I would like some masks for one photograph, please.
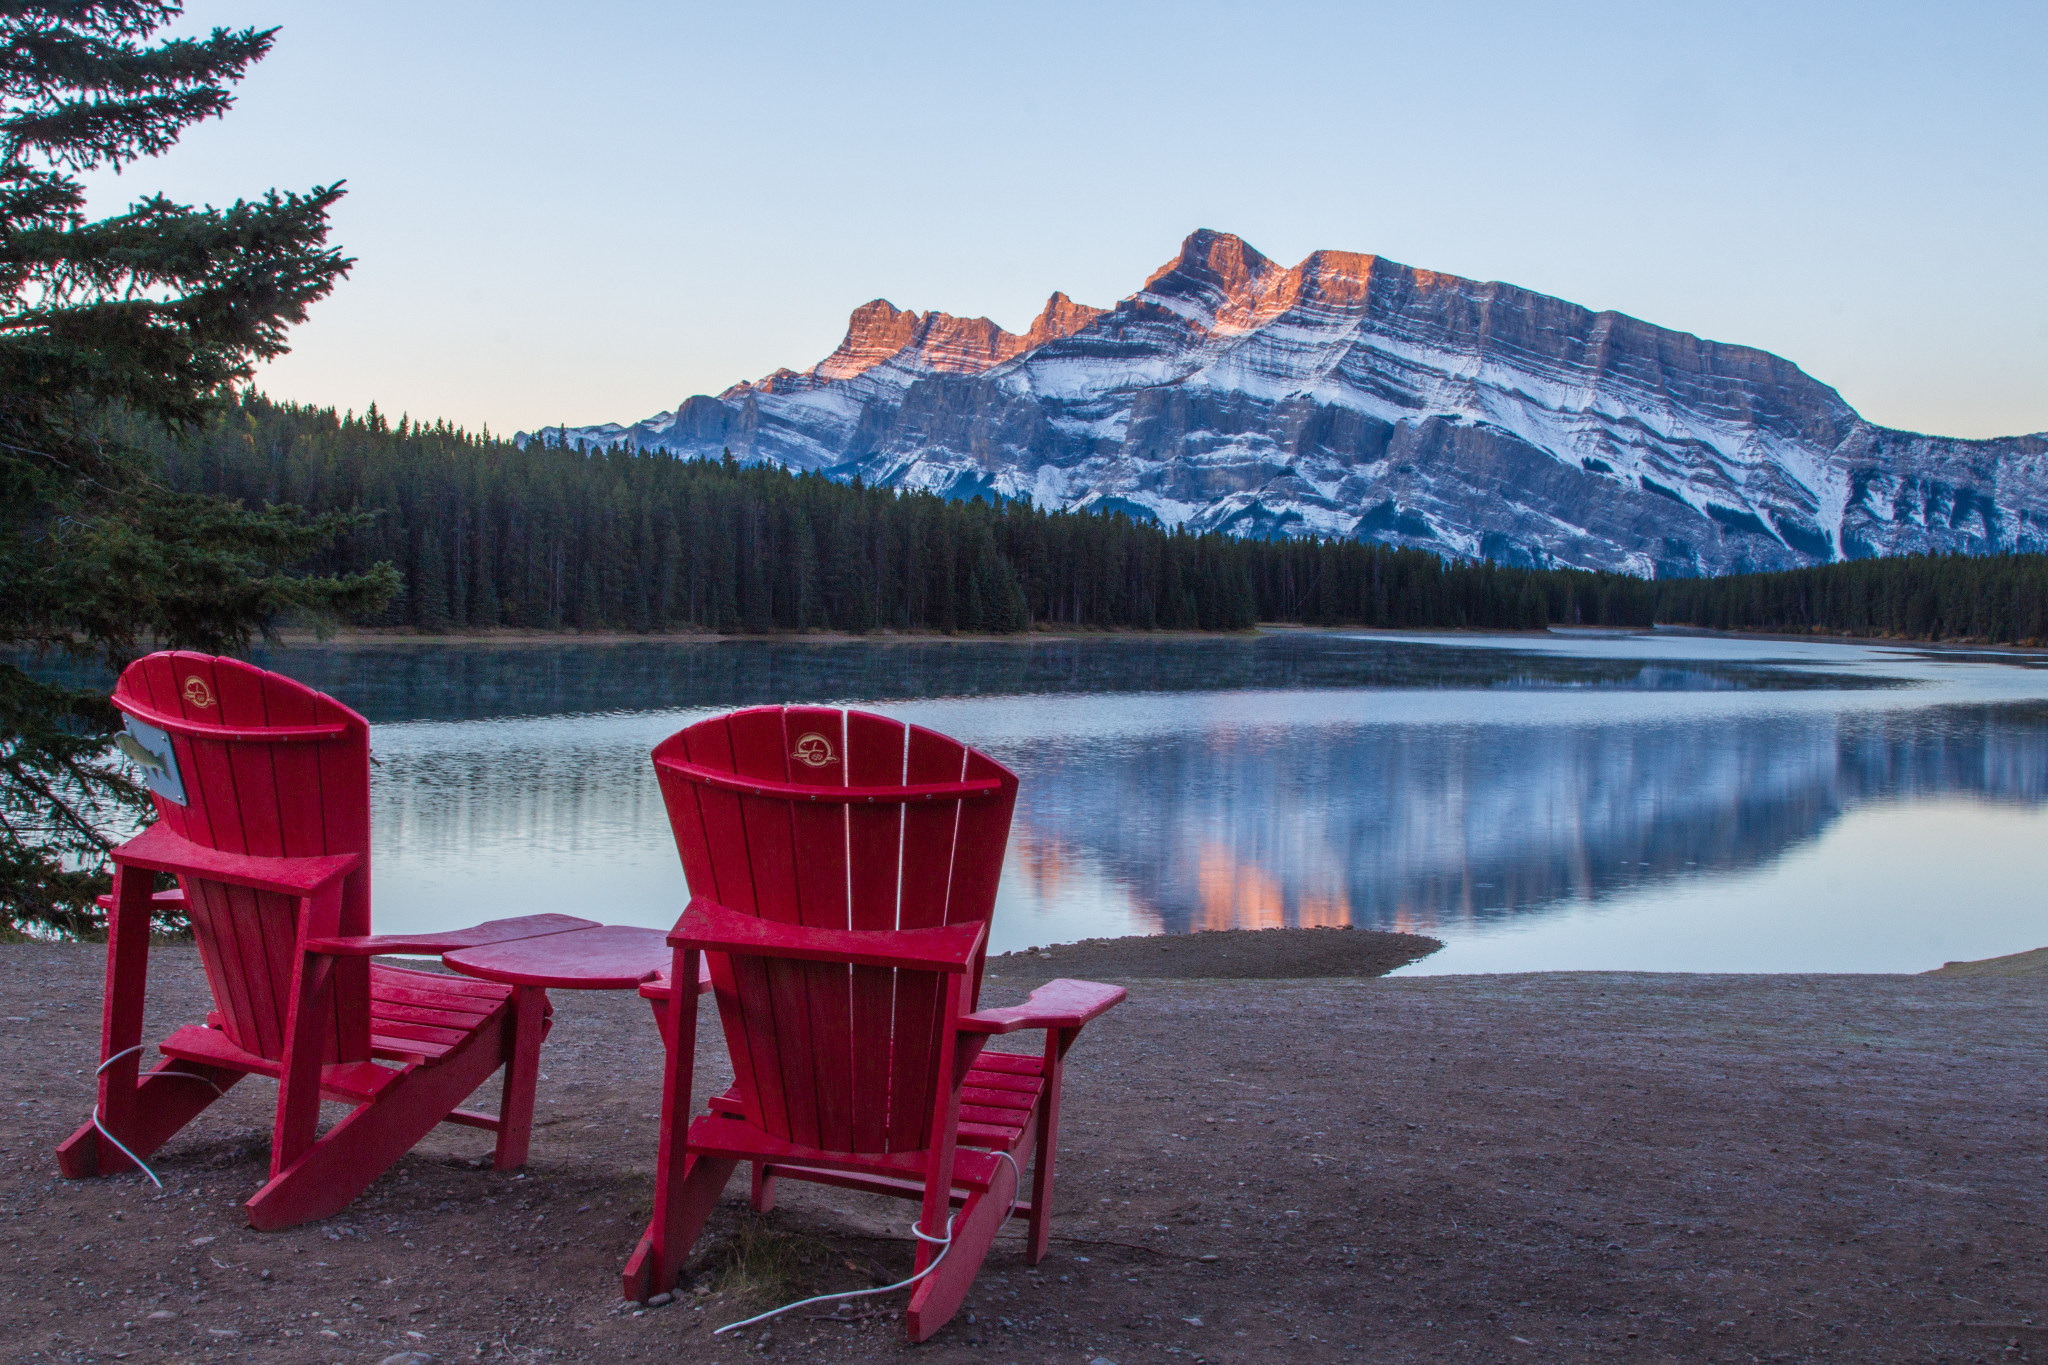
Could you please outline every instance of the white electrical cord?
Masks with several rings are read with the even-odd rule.
[[[715,1336],[765,1321],[806,1305],[888,1293],[913,1285],[935,1271],[950,1251],[956,1214],[949,1214],[944,1237],[935,1237],[927,1234],[913,1221],[910,1230],[920,1240],[942,1246],[940,1252],[924,1269],[901,1281],[881,1287],[815,1296],[795,1301],[743,1320],[714,1329]],[[1021,1173],[1013,1157],[1007,1152],[991,1153],[1009,1163],[1016,1181],[1009,1207],[1002,1222],[995,1231],[998,1235],[1014,1215],[1017,1199],[1017,1187],[1021,1185]]]
[[[160,1191],[163,1187],[161,1181],[150,1168],[111,1132],[102,1121],[96,1099],[91,1112],[91,1125],[144,1173]],[[195,1073],[170,1070],[160,1070],[148,1073],[149,1076],[176,1076],[199,1080],[212,1086],[224,1098],[225,1091],[208,1077]],[[116,1053],[104,1060],[95,1071],[96,1078],[115,1062],[128,1055],[142,1051],[145,1045],[139,1044]]]

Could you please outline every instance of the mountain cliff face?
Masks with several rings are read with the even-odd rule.
[[[1879,554],[2048,548],[2048,433],[1991,440],[1944,439],[1875,427],[1790,362],[1759,350],[1704,340],[1498,283],[1480,283],[1350,252],[1321,251],[1286,269],[1228,234],[1200,231],[1135,294],[1103,310],[1055,294],[1021,337],[987,320],[902,311],[879,299],[855,310],[844,342],[810,371],[781,370],[628,426],[547,429],[547,436],[765,462],[953,496],[1027,496],[1043,507],[1107,506],[1162,523],[1243,534],[1356,537],[1511,563],[1614,569],[1661,577],[1789,567]]]

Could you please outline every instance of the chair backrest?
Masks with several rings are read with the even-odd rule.
[[[827,929],[922,929],[990,920],[1017,790],[1017,777],[1000,764],[944,735],[868,713],[816,707],[762,707],[714,717],[673,734],[653,751],[656,770],[692,895],[765,919]],[[883,1152],[922,1148],[927,1142],[944,1005],[943,974],[925,971],[741,959],[739,973],[713,953],[714,984],[743,1102],[751,1119],[779,1137],[836,1151]],[[970,1010],[981,977],[978,959],[965,993]]]
[[[239,660],[185,652],[158,652],[137,661],[122,672],[111,701],[130,718],[128,752],[159,752],[167,735],[171,762],[147,769],[158,819],[189,841],[219,851],[262,856],[304,857],[358,852],[364,861],[344,882],[337,933],[370,933],[369,729],[363,716],[322,693]],[[192,928],[223,1026],[231,1040],[250,1053],[281,1060],[292,985],[298,969],[298,905],[291,897],[180,876]],[[369,1057],[366,1009],[338,1009],[334,1059],[359,1060]],[[367,967],[358,959],[337,962],[337,997],[367,1001]]]

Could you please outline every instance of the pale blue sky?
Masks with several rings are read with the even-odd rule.
[[[148,189],[200,201],[347,178],[335,236],[360,264],[260,381],[275,396],[512,428],[637,418],[779,366],[808,367],[836,344],[851,308],[875,296],[1024,327],[1054,288],[1101,306],[1134,291],[1195,227],[1232,231],[1288,265],[1319,247],[1375,252],[1412,265],[1515,284],[1790,357],[1876,421],[1932,432],[1998,436],[2048,427],[2048,4],[1579,4],[781,4],[493,4],[200,0],[189,25],[282,25],[276,50],[244,84],[237,109],[98,191],[102,209]]]

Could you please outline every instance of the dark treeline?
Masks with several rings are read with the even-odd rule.
[[[1656,620],[1722,630],[1841,634],[1923,640],[1951,640],[2011,644],[2048,644],[2048,554],[1904,556],[1854,561],[1806,569],[1709,579],[1669,580],[1656,583]]]
[[[815,629],[1016,632],[1038,625],[1111,628],[1237,630],[1261,621],[1388,627],[1538,628],[1550,624],[1641,626],[1656,622],[1730,628],[2018,641],[2047,638],[2048,560],[2038,556],[1880,560],[1737,578],[1649,582],[1622,575],[1511,568],[1358,542],[1254,541],[1162,530],[1119,514],[1044,512],[1024,502],[951,501],[763,467],[612,449],[591,451],[508,441],[455,428],[274,403],[249,392],[210,430],[161,451],[174,488],[315,510],[379,512],[309,569],[351,573],[388,560],[404,573],[405,590],[368,625],[744,633]]]

